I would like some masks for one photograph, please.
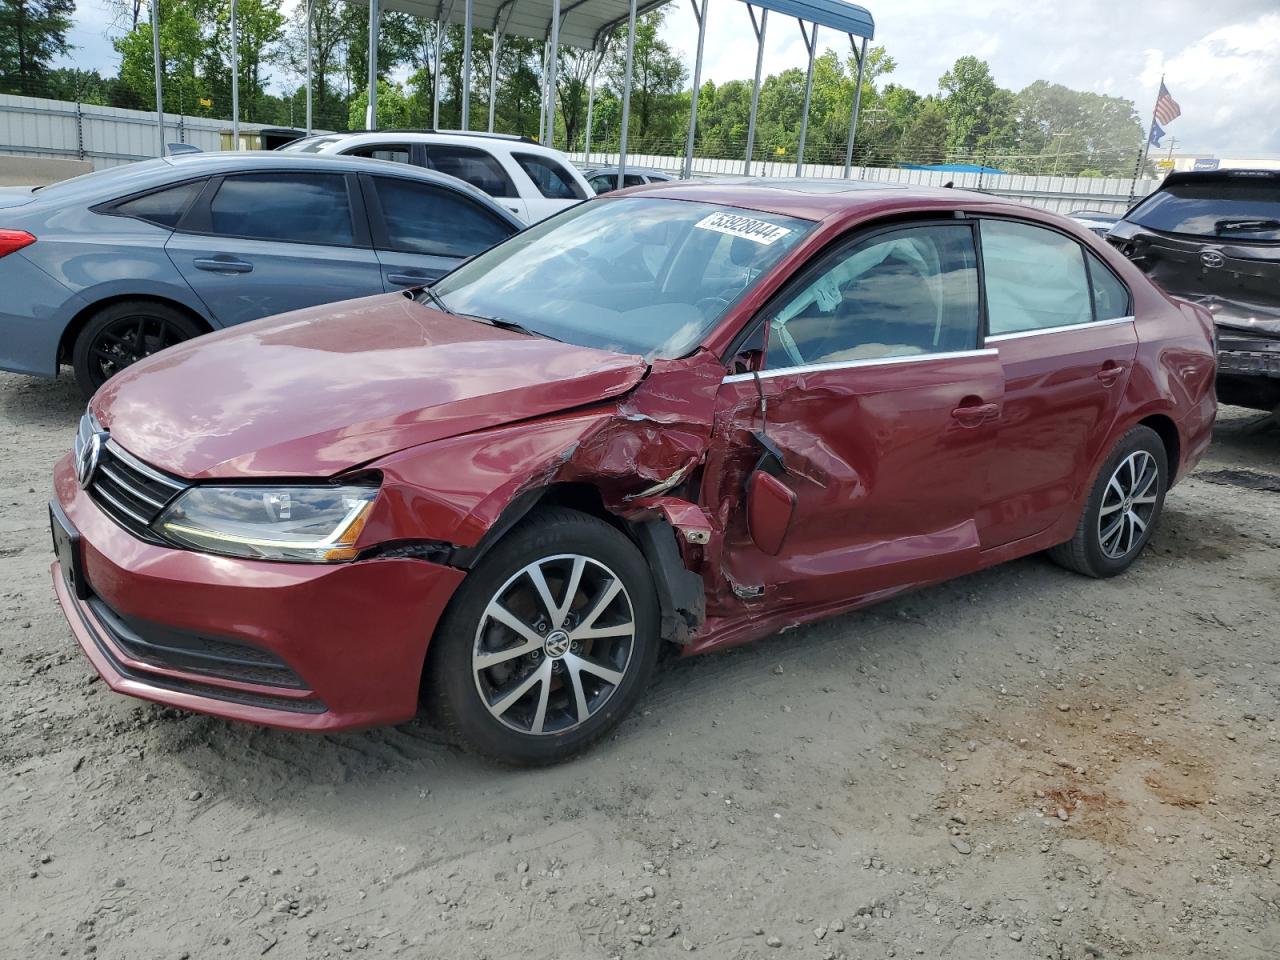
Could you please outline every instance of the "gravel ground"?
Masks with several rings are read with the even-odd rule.
[[[67,448],[81,407],[71,384],[0,375],[0,958],[247,958],[256,957],[605,958],[626,955],[745,957],[1275,957],[1280,954],[1280,795],[1277,646],[1280,600],[1280,495],[1208,478],[1223,469],[1280,474],[1280,434],[1249,435],[1244,411],[1224,411],[1215,445],[1198,474],[1171,493],[1154,546],[1126,577],[1094,583],[1033,557],[732,652],[664,665],[642,709],[610,740],[574,763],[533,773],[496,768],[442,744],[425,723],[350,735],[306,736],[241,726],[130,700],[107,692],[79,653],[51,594],[45,509],[51,464]]]

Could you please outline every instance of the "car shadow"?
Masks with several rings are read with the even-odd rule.
[[[65,423],[74,426],[85,407],[85,403],[73,378],[68,375],[55,378],[33,377],[21,375],[0,375],[0,419],[17,426],[59,426]]]

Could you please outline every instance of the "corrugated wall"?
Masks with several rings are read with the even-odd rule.
[[[951,182],[956,188],[977,189],[1023,201],[1039,207],[1062,213],[1083,209],[1121,214],[1137,199],[1154,190],[1160,181],[1122,178],[1059,177],[964,173],[879,167],[854,166],[851,174],[854,179],[936,186]],[[741,176],[743,165],[742,159],[695,159],[692,164],[695,175]],[[628,154],[628,167],[679,172],[684,158],[664,155]],[[757,162],[752,165],[752,175],[767,177],[795,177],[795,162]],[[804,164],[803,176],[819,178],[843,178],[843,165]],[[607,166],[617,164],[618,155],[592,152],[591,166]],[[583,153],[570,153],[570,158],[581,165],[587,160]]]
[[[11,95],[0,95],[0,153],[24,156],[87,159],[98,169],[155,157],[157,153],[156,117],[154,113]],[[165,143],[188,143],[207,151],[220,150],[222,145],[221,133],[230,127],[230,121],[165,114]],[[261,130],[262,124],[241,123],[242,132]]]

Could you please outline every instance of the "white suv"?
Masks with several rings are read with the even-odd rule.
[[[369,132],[323,134],[297,140],[277,149],[282,151],[357,156],[405,163],[432,169],[459,178],[484,191],[526,223],[535,222],[594,195],[592,187],[562,153],[522,137],[474,132],[385,130]]]

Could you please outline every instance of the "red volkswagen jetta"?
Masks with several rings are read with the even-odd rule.
[[[1204,452],[1215,413],[1210,316],[1164,295],[1122,256],[1064,218],[987,196],[850,183],[776,182],[672,186],[600,197],[531,228],[415,294],[395,293],[268,318],[167,350],[108,381],[83,418],[73,452],[55,468],[56,592],[84,651],[112,689],[179,707],[277,726],[315,731],[405,721],[425,702],[463,743],[506,761],[530,764],[559,760],[604,735],[637,703],[664,644],[689,654],[725,647],[1039,550],[1094,578],[1121,573],[1147,544],[1167,490]]]

